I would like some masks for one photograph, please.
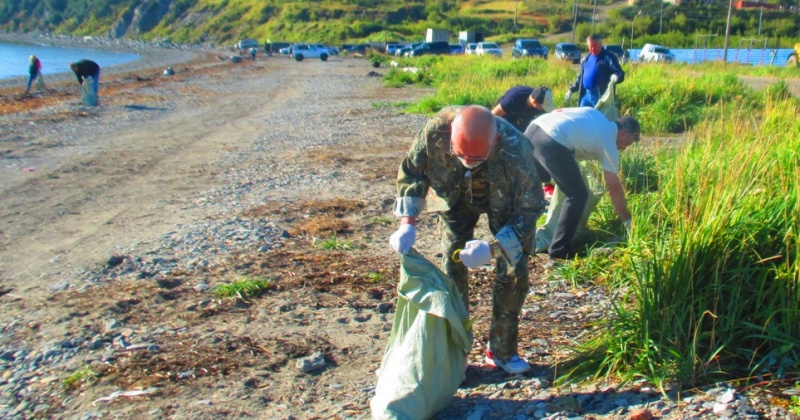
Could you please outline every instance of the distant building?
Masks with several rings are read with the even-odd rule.
[[[466,46],[469,43],[476,43],[484,41],[484,36],[482,32],[462,31],[459,34],[459,42],[462,46]]]
[[[428,28],[426,36],[426,42],[449,42],[450,36],[450,32],[446,30],[434,29]]]

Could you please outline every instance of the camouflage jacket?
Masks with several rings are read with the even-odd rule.
[[[528,139],[505,120],[495,117],[500,136],[484,165],[488,165],[486,178],[490,218],[490,229],[513,265],[522,257],[523,252],[532,253],[537,219],[544,210],[544,199],[533,156],[533,147]],[[461,191],[461,183],[467,170],[456,157],[450,155],[451,124],[460,107],[446,107],[431,118],[417,135],[407,155],[400,165],[397,181],[397,197],[393,212],[398,216],[418,216],[426,206],[427,201],[436,200],[442,204],[431,211],[446,211],[458,202]],[[426,200],[429,192],[434,196]]]

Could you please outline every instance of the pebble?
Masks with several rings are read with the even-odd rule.
[[[321,352],[315,352],[311,355],[306,357],[300,358],[296,361],[296,367],[305,373],[312,372],[326,367],[326,362]]]

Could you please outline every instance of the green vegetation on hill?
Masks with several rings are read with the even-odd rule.
[[[594,2],[578,3],[578,16],[573,15],[572,3],[554,0],[460,0],[384,0],[324,0],[311,2],[289,0],[0,0],[0,30],[15,32],[42,32],[165,40],[182,43],[206,42],[230,45],[240,38],[339,43],[344,42],[421,40],[427,28],[449,29],[455,38],[459,31],[480,31],[488,37],[503,42],[519,37],[538,37],[562,33],[562,41],[572,40],[573,22],[577,22],[574,39],[582,40],[591,33],[599,33],[609,38],[609,43],[629,43],[632,28],[637,46],[644,42],[658,42],[672,47],[693,46],[697,39],[694,34],[713,34],[711,44],[720,44],[724,34],[727,12],[727,2],[684,1],[679,7],[667,3],[643,2],[632,7],[619,0],[598,0],[595,7],[605,11],[603,21],[592,22]],[[800,12],[765,10],[762,17],[758,9],[735,11],[732,23],[733,36],[776,39],[796,37],[800,24]]]

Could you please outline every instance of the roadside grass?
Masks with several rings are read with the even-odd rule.
[[[258,277],[245,277],[226,284],[220,284],[212,289],[212,293],[219,299],[232,298],[236,298],[245,299],[257,296],[267,290],[271,285],[271,281]]]
[[[644,378],[657,385],[693,386],[718,380],[760,376],[780,380],[800,372],[800,222],[800,197],[798,184],[800,161],[800,123],[796,117],[800,109],[795,98],[766,99],[762,112],[746,107],[702,121],[688,134],[686,147],[680,152],[660,151],[647,160],[647,173],[655,172],[659,188],[646,187],[628,196],[635,223],[626,247],[615,253],[604,270],[587,269],[592,275],[605,274],[610,287],[625,294],[615,302],[613,318],[600,326],[596,337],[580,346],[581,354],[561,379],[567,382],[591,377]],[[610,203],[602,201],[597,212],[611,217]],[[636,173],[627,173],[623,159],[623,172],[629,188]],[[635,166],[635,159],[627,159],[627,167]]]
[[[645,133],[682,133],[710,118],[739,111],[749,112],[763,108],[765,99],[771,95],[789,93],[788,87],[769,88],[768,93],[758,93],[748,88],[738,79],[736,67],[719,69],[712,66],[705,72],[701,68],[683,64],[663,65],[626,65],[626,77],[624,83],[618,86],[616,98],[620,114],[637,116]],[[553,90],[556,106],[575,106],[574,100],[568,104],[564,102],[564,94],[578,74],[575,67],[562,61],[537,59],[523,60],[494,60],[476,56],[425,56],[417,58],[398,58],[399,66],[390,70],[384,77],[384,85],[391,86],[417,85],[437,88],[434,93],[408,106],[407,112],[431,114],[448,105],[476,104],[493,108],[504,92],[515,85],[548,86]],[[415,67],[421,71],[414,73],[404,71],[402,67]]]
[[[645,134],[662,133],[685,133],[681,147],[660,149],[637,146],[622,154],[621,169],[635,223],[628,236],[606,194],[588,224],[596,235],[588,240],[589,248],[608,247],[610,252],[587,252],[587,256],[557,267],[556,274],[577,288],[590,283],[603,285],[616,293],[610,318],[596,325],[591,338],[578,347],[579,355],[561,368],[561,383],[602,377],[622,380],[645,379],[659,387],[690,387],[722,380],[754,377],[785,378],[800,373],[800,207],[800,173],[800,107],[783,80],[758,93],[743,84],[737,76],[744,71],[735,66],[719,68],[713,66],[657,65],[628,67],[626,79],[616,93],[621,114],[638,116]],[[547,85],[556,89],[556,102],[562,105],[560,92],[575,79],[575,68],[541,60],[496,61],[472,56],[410,59],[404,63],[423,69],[427,76],[414,75],[436,89],[434,94],[408,107],[410,112],[432,113],[449,104],[480,104],[491,108],[504,91],[515,84]],[[405,77],[390,71],[386,79],[398,83]]]

